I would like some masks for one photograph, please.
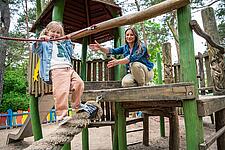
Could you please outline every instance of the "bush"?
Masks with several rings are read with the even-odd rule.
[[[5,112],[9,109],[12,109],[13,111],[22,110],[27,110],[29,107],[29,103],[30,97],[29,95],[13,92],[9,92],[11,93],[4,94],[3,97],[2,105],[0,107],[0,112]]]
[[[0,106],[0,112],[5,112],[9,109],[13,109],[11,110],[16,111],[19,109],[23,110],[27,110],[29,106],[29,104],[30,96],[26,94],[27,83],[26,76],[26,69],[23,69],[26,67],[22,67],[18,66],[16,68],[10,67],[7,68],[4,75],[3,95],[3,99]]]

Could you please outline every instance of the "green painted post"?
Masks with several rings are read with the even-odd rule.
[[[191,14],[190,5],[181,8],[177,10],[178,20],[178,28],[179,38],[180,54],[181,76],[181,80],[185,82],[192,82],[195,84],[196,90],[196,94],[198,97],[197,86],[196,69],[194,49],[193,34],[191,29],[189,25],[189,23],[191,19]],[[195,150],[199,149],[199,144],[204,141],[203,140],[203,129],[202,118],[198,117],[197,110],[197,105],[196,100],[185,100],[183,103],[184,114],[186,133],[186,140],[187,150]]]
[[[118,111],[117,104],[115,104],[115,123],[114,127],[113,140],[113,146],[112,144],[113,150],[118,150],[118,113],[117,115]],[[114,47],[117,47],[121,45],[121,37],[120,39],[121,32],[121,28],[117,28],[116,32],[115,33],[114,43]],[[119,65],[114,68],[115,69],[114,72],[114,80],[120,80],[120,69],[121,65],[120,67]]]
[[[30,101],[30,112],[31,118],[32,128],[32,132],[34,136],[34,140],[37,141],[43,138],[42,134],[42,130],[40,120],[38,106],[38,97],[36,97],[33,95],[32,94],[32,99]]]
[[[41,2],[42,4],[41,0],[36,0],[36,20],[38,18],[42,11],[42,5]]]
[[[86,80],[86,63],[87,49],[88,41],[88,37],[84,37],[83,39],[82,50],[81,67],[81,77],[85,82]],[[88,128],[84,128],[82,131],[82,149],[85,150],[89,150],[89,135]]]
[[[113,146],[112,144],[113,150],[118,150],[119,149],[118,144],[118,114],[117,109],[118,111],[117,104],[116,102],[115,105],[115,123],[114,127],[113,140]]]
[[[30,101],[30,113],[31,117],[32,131],[34,138],[35,141],[39,140],[43,138],[41,125],[40,120],[38,105],[38,97],[35,97],[33,94],[32,97]],[[36,12],[37,16],[39,16],[41,12],[41,2],[42,1],[38,0],[36,2]]]
[[[114,46],[115,48],[120,46],[121,44],[121,38],[120,37],[121,33],[121,29],[119,28],[118,27],[114,35]],[[114,80],[120,80],[120,65],[116,65],[118,66],[114,67]],[[115,57],[118,58],[120,57]]]
[[[162,84],[163,83],[162,76],[162,61],[159,51],[157,54],[157,66],[158,80],[158,84]]]
[[[127,150],[127,145],[126,130],[126,121],[125,110],[121,105],[121,103],[116,103],[116,106],[118,114],[118,145],[119,149],[117,150]]]
[[[158,79],[158,84],[162,84],[163,83],[162,78],[162,61],[159,51],[157,54],[157,65]],[[165,124],[164,117],[162,116],[160,116],[160,133],[161,137],[165,137]]]
[[[81,77],[85,82],[86,80],[86,73],[87,75],[86,70],[86,64],[87,50],[88,41],[88,37],[84,37],[83,40],[82,46],[82,50],[81,65]]]
[[[62,22],[63,21],[63,17],[64,9],[65,1],[63,0],[57,0],[55,3],[52,14],[52,20],[54,21],[58,21]]]
[[[70,143],[64,144],[64,145],[61,150],[71,150],[71,141]]]
[[[55,21],[63,22],[63,18],[64,10],[65,1],[63,0],[57,0],[54,6],[52,14],[52,20]],[[71,150],[71,143],[67,143],[66,145],[65,143],[62,149],[65,150]]]

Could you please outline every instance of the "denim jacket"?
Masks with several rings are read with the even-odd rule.
[[[47,83],[51,84],[50,74],[49,73],[51,65],[52,51],[53,46],[53,42],[51,41],[47,41],[49,42],[43,41],[45,42],[37,42],[32,45],[32,51],[35,53],[37,53],[40,59],[40,64],[39,75],[41,79]],[[73,48],[73,44],[72,44],[71,40],[64,40],[66,41],[61,41],[57,43],[58,48],[62,50],[66,58],[71,62],[71,59],[74,52]]]
[[[134,47],[131,53],[130,54],[129,46],[130,45],[126,44],[120,47],[114,49],[110,48],[109,49],[109,53],[114,54],[123,54],[124,57],[129,59],[130,62],[129,63],[135,62],[139,62],[147,66],[147,67],[149,71],[153,69],[154,65],[153,63],[149,61],[149,54],[148,54],[146,46],[143,44],[142,43],[142,47],[139,51],[138,48],[138,44],[136,43],[135,42]],[[128,73],[129,71],[129,64],[126,64],[126,67]]]

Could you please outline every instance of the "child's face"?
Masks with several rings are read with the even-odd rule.
[[[51,39],[53,39],[61,37],[61,31],[52,29],[48,31],[47,35],[50,36]]]

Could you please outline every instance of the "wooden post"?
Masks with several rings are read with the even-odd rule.
[[[81,66],[81,77],[85,82],[86,80],[86,73],[87,75],[86,68],[86,61],[87,51],[88,37],[84,37],[83,40],[82,47],[82,51]],[[88,128],[84,128],[82,131],[82,149],[85,150],[89,150],[89,135]]]
[[[38,106],[39,101],[38,97],[37,97],[34,95],[32,95],[32,97],[30,101],[30,108],[31,120],[32,128],[32,132],[34,136],[34,140],[36,141],[41,139],[43,138],[41,125]],[[37,13],[36,11],[38,17],[41,12],[41,4],[40,0],[38,0],[36,3]],[[29,81],[32,81],[32,76],[31,78],[30,76],[31,80]],[[35,55],[34,53],[33,56]]]
[[[210,63],[212,76],[213,80],[214,88],[213,90],[214,94],[219,95],[223,95],[225,92],[225,83],[224,74],[225,76],[224,58],[223,54],[216,48],[211,46],[210,44],[207,44],[208,48],[209,60]],[[201,11],[202,15],[204,29],[206,33],[212,37],[213,41],[214,41],[219,44],[219,34],[217,28],[214,12],[213,8],[207,8]]]
[[[126,119],[125,110],[121,105],[123,104],[119,103],[116,103],[117,106],[116,106],[118,114],[118,145],[119,149],[117,150],[127,150],[127,145],[126,130]]]
[[[158,84],[162,84],[163,83],[162,74],[162,60],[160,54],[161,53],[157,53],[157,65],[158,79]],[[164,116],[160,116],[160,131],[161,137],[165,137],[165,127]]]
[[[149,115],[147,113],[143,113],[143,120],[144,118],[143,123],[143,145],[148,146],[149,146]]]
[[[118,144],[118,116],[117,112],[118,114],[118,109],[120,109],[116,106],[118,106],[118,104],[114,104],[115,108],[115,115],[114,113],[115,117],[114,115],[115,120],[115,124],[114,127],[113,126],[111,130],[113,134],[112,138],[113,136],[113,146],[112,144],[113,150],[117,150],[119,149]],[[121,44],[121,34],[124,34],[122,33],[121,32],[121,28],[117,28],[116,32],[114,36],[115,37],[114,40],[114,47],[119,47]],[[121,66],[117,66],[113,69],[115,69],[114,74],[114,80],[120,80],[120,71],[119,67]]]
[[[64,0],[57,0],[53,8],[52,17],[52,19],[53,21],[57,21],[62,22],[63,20],[64,6],[65,2],[64,4]],[[71,150],[71,143],[68,143],[64,145],[62,149],[65,150]]]
[[[178,114],[175,106],[174,108],[173,106],[172,111],[173,112],[172,114],[169,118],[170,128],[169,145],[169,149],[172,150],[179,150],[179,141],[180,143],[179,136],[179,127]],[[164,43],[162,47],[163,60],[164,68],[164,76],[165,84],[173,83],[173,76],[172,65],[171,48],[171,44],[169,43]]]
[[[185,82],[193,82],[195,85],[196,92],[195,90],[196,95],[198,95],[197,90],[197,83],[195,57],[194,51],[193,34],[191,29],[189,25],[189,23],[191,19],[191,14],[190,5],[186,6],[181,8],[177,10],[178,20],[178,30],[179,36],[180,56],[181,76],[181,80]],[[186,133],[186,138],[187,150],[198,150],[199,148],[199,144],[204,141],[203,140],[203,126],[201,118],[198,117],[196,100],[185,100],[183,103],[184,114]]]
[[[203,60],[203,56],[199,51],[198,54],[198,61],[199,59],[198,68],[199,66],[198,71],[199,69],[198,73],[199,71],[200,81],[200,87],[203,87],[204,89],[205,85],[205,80],[204,69]],[[201,91],[201,95],[205,95],[206,91],[205,93],[205,90],[201,90],[200,93]]]
[[[43,138],[42,133],[41,123],[40,120],[38,106],[38,97],[36,97],[33,95],[32,94],[32,99],[30,101],[30,112],[31,116],[32,130],[34,137],[34,139],[35,141],[39,140]]]
[[[164,43],[162,46],[162,53],[163,59],[162,57],[164,69],[164,78],[165,84],[173,83],[173,74],[172,65],[171,50],[171,44],[169,43]]]
[[[211,66],[211,70],[213,79],[214,89],[213,88],[214,95],[224,95],[225,93],[225,82],[224,77],[225,73],[224,69],[224,57],[222,53],[220,53],[218,49],[214,48],[208,44],[209,61]],[[203,10],[202,11],[202,17],[204,29],[206,33],[210,35],[215,42],[219,44],[219,36],[216,23],[215,16],[213,8],[210,8],[210,7]],[[223,127],[225,126],[225,109],[223,109],[215,113],[216,131],[217,131]],[[217,140],[217,149],[219,150],[223,150],[225,147],[225,134],[222,134]]]

